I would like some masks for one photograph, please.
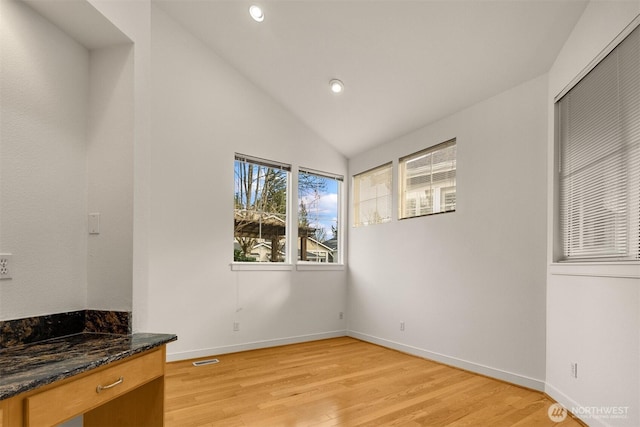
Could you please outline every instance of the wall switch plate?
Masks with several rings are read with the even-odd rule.
[[[12,278],[11,274],[12,268],[12,254],[0,254],[0,280],[8,279]]]
[[[89,216],[88,220],[89,230],[89,234],[100,234],[100,213],[90,213]]]

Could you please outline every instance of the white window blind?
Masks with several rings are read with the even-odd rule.
[[[639,260],[640,211],[639,207],[640,189],[640,29],[636,28],[556,103],[559,145],[560,223],[562,246],[562,260]]]
[[[353,201],[354,211],[354,227],[363,226],[387,222],[391,220],[392,190],[392,163],[389,163],[354,176],[353,181],[354,197]]]
[[[455,211],[456,207],[456,140],[454,139],[399,159],[400,203],[400,219],[445,212]]]
[[[291,172],[291,166],[292,165],[276,161],[263,159],[261,158],[247,155],[236,153],[235,156],[235,160],[238,161],[263,166],[269,168]]]

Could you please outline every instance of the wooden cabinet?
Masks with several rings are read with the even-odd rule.
[[[0,427],[39,427],[56,425],[84,413],[84,427],[103,426],[159,427],[164,425],[164,373],[166,345],[156,349],[115,362],[14,397],[0,403]],[[2,411],[6,417],[2,424]]]

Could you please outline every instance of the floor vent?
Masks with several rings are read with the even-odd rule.
[[[193,362],[193,366],[197,366],[196,367],[214,364],[219,363],[219,360],[217,359],[207,359],[209,360],[204,360]]]

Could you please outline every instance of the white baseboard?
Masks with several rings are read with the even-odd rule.
[[[167,362],[178,361],[238,352],[258,349],[319,340],[347,336],[347,330],[341,330],[329,332],[282,338],[244,343],[240,344],[208,348],[183,352],[167,353]]]
[[[291,344],[348,336],[385,347],[473,372],[539,391],[546,391],[544,381],[502,370],[415,347],[354,331],[339,330],[329,332],[258,341],[232,345],[200,349],[183,352],[167,353],[167,361],[171,362],[232,353]]]
[[[584,419],[580,418],[580,414],[573,408],[581,408],[582,406],[577,402],[565,394],[557,388],[551,384],[550,385],[547,381],[545,389],[545,393],[568,410],[572,412],[576,417],[581,419],[584,423],[592,427],[609,427],[611,426],[603,421],[603,420],[596,417],[591,417],[588,419]]]
[[[220,355],[244,351],[319,340],[347,336],[395,350],[473,372],[510,383],[546,393],[546,394],[569,410],[582,407],[578,403],[551,384],[541,380],[450,356],[355,331],[340,330],[328,332],[258,341],[226,346],[208,348],[183,352],[167,353],[168,362]],[[592,427],[610,427],[605,421],[596,417],[592,417],[587,420],[582,420]]]
[[[545,391],[545,382],[541,380],[487,366],[469,361],[426,350],[373,336],[354,331],[348,331],[348,336],[413,355],[483,375],[528,388],[539,391]]]

